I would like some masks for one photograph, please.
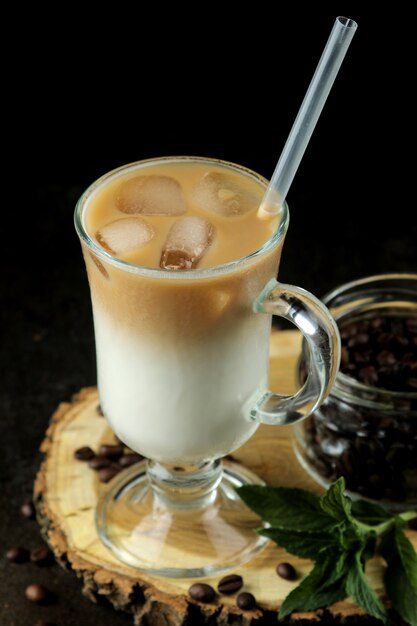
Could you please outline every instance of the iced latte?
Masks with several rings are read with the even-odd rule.
[[[93,307],[99,394],[102,408],[113,430],[124,443],[148,459],[118,474],[99,498],[96,514],[97,534],[122,562],[150,573],[168,576],[202,576],[226,570],[248,560],[265,545],[265,538],[254,531],[262,522],[237,496],[236,487],[263,482],[245,466],[220,459],[243,444],[262,422],[275,425],[292,424],[310,414],[326,397],[336,374],[339,360],[337,327],[328,310],[312,295],[299,287],[281,284],[276,280],[281,250],[288,225],[288,209],[285,202],[277,216],[257,215],[266,187],[266,180],[241,166],[210,159],[177,157],[149,160],[125,166],[102,177],[83,194],[76,208],[75,221],[87,266]],[[309,371],[304,387],[292,396],[276,394],[268,390],[269,337],[273,313],[293,322],[304,334],[310,352]]]

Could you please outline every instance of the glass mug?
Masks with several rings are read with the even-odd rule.
[[[301,288],[278,283],[276,279],[281,251],[289,221],[288,207],[284,202],[275,232],[263,246],[243,258],[217,266],[177,271],[137,265],[120,259],[100,246],[86,230],[86,214],[98,191],[127,174],[146,174],[156,165],[203,165],[208,169],[216,167],[255,183],[262,196],[268,182],[256,173],[236,164],[196,157],[171,157],[135,162],[104,175],[84,192],[76,206],[75,221],[87,268],[93,307],[99,396],[103,412],[118,438],[148,459],[124,471],[114,478],[99,500],[96,517],[99,536],[121,561],[148,573],[171,576],[202,576],[226,570],[250,559],[266,542],[255,531],[262,523],[240,500],[235,489],[244,484],[263,484],[259,478],[238,464],[219,460],[249,440],[260,423],[288,425],[307,417],[324,401],[332,386],[339,367],[340,339],[334,319],[320,301]],[[292,396],[276,394],[268,390],[269,339],[273,314],[290,321],[302,331],[311,355],[306,383]]]

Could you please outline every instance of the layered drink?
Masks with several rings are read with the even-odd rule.
[[[267,388],[269,340],[271,319],[270,315],[254,315],[254,304],[268,282],[276,277],[281,249],[287,224],[285,215],[260,219],[257,213],[267,183],[263,178],[245,168],[209,159],[173,157],[140,162],[115,170],[92,185],[82,200],[79,229],[91,288],[95,330],[99,394],[102,408],[115,433],[128,446],[153,460],[172,464],[196,463],[230,453],[250,437],[258,426],[250,412]]]

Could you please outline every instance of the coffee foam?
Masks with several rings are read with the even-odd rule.
[[[84,254],[94,306],[95,310],[108,318],[115,327],[122,327],[127,331],[150,334],[160,336],[162,332],[166,336],[171,335],[194,340],[200,337],[205,338],[209,332],[218,332],[218,328],[226,328],[240,317],[251,314],[253,303],[265,285],[277,273],[282,241],[277,246],[257,257],[247,259],[231,270],[215,273],[200,279],[161,278],[125,271],[98,257],[84,246]]]

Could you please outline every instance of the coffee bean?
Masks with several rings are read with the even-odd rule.
[[[205,583],[195,583],[191,585],[188,591],[189,594],[193,599],[203,603],[210,603],[214,601],[215,595],[215,590],[209,585]]]
[[[102,444],[99,449],[99,456],[107,458],[112,460],[116,460],[120,458],[123,454],[124,449],[122,444],[112,444],[114,445],[106,444]]]
[[[295,569],[290,563],[286,562],[281,562],[283,563],[279,563],[276,567],[276,571],[279,576],[284,579],[289,580],[294,580],[297,578],[297,574]]]
[[[94,452],[90,447],[86,446],[85,446],[78,449],[74,451],[74,456],[77,460],[86,461],[90,460],[95,457],[95,453]]]
[[[252,594],[248,592],[242,592],[237,595],[236,603],[239,608],[243,610],[251,610],[255,608],[256,606],[256,599],[253,594]]]
[[[107,458],[102,456],[96,456],[89,461],[88,460],[88,465],[91,469],[98,470],[109,467],[111,463],[110,459]]]
[[[139,462],[145,458],[141,455],[136,453],[128,453],[130,454],[125,454],[118,459],[118,463],[121,467],[126,468],[124,467],[129,467],[134,464]]]
[[[53,556],[51,551],[45,546],[42,546],[37,548],[32,549],[30,553],[30,558],[31,562],[39,566],[50,565],[53,561]]]
[[[6,557],[10,562],[17,563],[23,563],[27,561],[29,557],[29,551],[24,548],[20,546],[10,547],[6,553]]]
[[[99,470],[98,474],[100,482],[107,483],[115,476],[120,472],[120,468],[110,467],[106,467]]]
[[[358,377],[360,381],[370,386],[374,386],[378,381],[378,374],[374,366],[371,365],[360,369],[358,373]]]
[[[384,366],[392,365],[396,363],[396,359],[395,355],[391,352],[387,350],[384,350],[376,354],[376,361],[377,361],[379,365]]]
[[[34,603],[39,604],[45,604],[49,602],[51,598],[51,593],[47,588],[42,585],[34,583],[26,587],[25,591],[25,595],[28,600]]]
[[[347,346],[350,348],[356,348],[359,346],[368,344],[369,340],[369,335],[366,333],[359,333],[351,337],[347,342]]]
[[[345,366],[349,365],[350,360],[349,355],[349,351],[347,347],[345,346],[343,346],[341,352],[341,365],[347,367]]]
[[[228,594],[232,594],[238,591],[242,588],[243,584],[243,580],[241,575],[236,574],[231,574],[223,577],[219,582],[217,588],[220,593],[228,595]]]
[[[412,334],[417,334],[417,317],[415,318],[411,318],[406,320],[406,327],[408,331]]]
[[[23,516],[28,519],[34,519],[36,514],[35,508],[32,501],[29,500],[25,502],[22,505],[20,510]]]

